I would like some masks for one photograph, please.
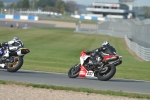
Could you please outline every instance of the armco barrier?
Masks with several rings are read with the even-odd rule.
[[[150,61],[150,48],[146,48],[141,46],[136,43],[129,40],[126,34],[125,36],[125,40],[127,44],[127,46],[141,58],[146,61]]]
[[[38,17],[36,16],[32,16],[18,15],[8,15],[0,14],[0,19],[13,19],[26,20],[36,20],[34,21],[38,20]]]

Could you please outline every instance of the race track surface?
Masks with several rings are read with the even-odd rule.
[[[16,20],[4,19],[0,19],[0,26],[5,27],[11,28],[9,27],[12,25],[13,25],[13,29],[14,27],[15,29],[18,24],[19,28],[30,27],[28,28],[33,27],[54,27],[67,28],[71,28],[75,29],[76,28],[76,24],[75,23],[67,22],[54,21],[46,20],[33,21],[25,20]]]
[[[7,80],[12,81],[23,82],[39,84],[47,84],[61,86],[81,87],[86,88],[90,88],[104,90],[109,90],[120,91],[134,93],[146,94],[150,94],[150,82],[142,81],[130,80],[116,79],[112,78],[111,80],[107,81],[100,81],[96,78],[73,78],[75,79],[70,78],[65,74],[51,73],[39,72],[35,71],[31,71],[19,70],[18,72],[14,73],[7,72],[5,69],[0,69],[0,80]]]
[[[14,26],[11,28],[16,28],[17,27],[17,23],[19,27],[17,28],[31,27],[55,27],[55,24],[51,24],[37,23],[39,24],[32,22],[27,22],[23,21],[25,22],[15,21],[6,21],[0,20],[0,26],[5,27],[9,27],[7,28],[11,27],[12,24]]]

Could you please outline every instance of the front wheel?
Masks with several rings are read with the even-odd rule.
[[[16,72],[17,71],[22,67],[23,63],[23,57],[19,56],[14,56],[10,58],[11,60],[11,62],[7,63],[7,66],[6,67],[8,72]]]
[[[116,71],[116,67],[113,65],[105,65],[104,68],[104,70],[99,72],[97,72],[97,78],[102,81],[106,81],[110,79],[115,75]]]
[[[68,72],[68,77],[73,78],[79,77],[78,76],[78,75],[80,71],[80,64],[75,64],[73,67],[72,66]]]

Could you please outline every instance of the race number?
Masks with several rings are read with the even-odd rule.
[[[88,71],[86,75],[86,77],[94,77],[94,75],[93,71]]]

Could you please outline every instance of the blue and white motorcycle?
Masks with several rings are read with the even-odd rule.
[[[29,49],[25,48],[21,47],[23,48],[19,47],[14,47],[16,46],[12,47],[4,47],[0,48],[0,68],[5,69],[7,69],[8,72],[15,72],[19,70],[22,66],[24,61],[23,59],[24,55],[28,54],[30,51]],[[8,56],[7,58],[2,56],[5,54],[6,50],[3,48],[7,48],[7,52],[9,52],[9,58]]]

